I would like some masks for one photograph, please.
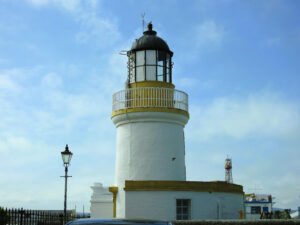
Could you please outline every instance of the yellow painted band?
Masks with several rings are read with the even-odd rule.
[[[118,187],[114,186],[110,186],[112,187],[109,187],[109,191],[113,194],[113,218],[116,218],[116,199],[118,191]]]
[[[124,190],[127,191],[182,191],[205,192],[222,192],[231,193],[244,194],[243,190],[243,186],[229,183],[221,181],[205,182],[183,181],[130,181],[126,180]]]
[[[118,187],[116,186],[110,186],[109,189],[109,191],[113,193],[117,193],[118,191]]]
[[[176,86],[171,83],[164,82],[160,81],[142,81],[144,82],[139,82],[131,83],[129,84],[129,88],[147,87],[159,87],[170,88],[174,89],[175,87]]]
[[[163,112],[174,113],[181,114],[189,118],[189,113],[186,111],[179,109],[171,108],[167,108],[149,107],[145,108],[139,107],[141,108],[136,107],[138,108],[129,108],[117,110],[112,112],[112,117],[122,114],[130,113],[135,112]]]

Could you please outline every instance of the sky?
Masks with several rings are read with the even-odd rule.
[[[243,185],[245,193],[273,194],[276,207],[296,209],[300,204],[300,53],[300,1],[294,0],[214,0],[183,1],[175,0],[123,0],[98,0],[0,0],[0,201],[0,206],[31,209],[63,209],[64,185],[64,169],[60,153],[67,143],[74,154],[68,172],[72,176],[68,181],[68,208],[89,211],[92,184],[100,181],[106,187],[114,184],[115,148],[116,130],[111,120],[112,94],[123,89],[127,76],[127,58],[119,52],[129,50],[133,41],[142,35],[142,14],[146,23],[152,21],[154,30],[165,40],[174,53],[173,82],[177,89],[188,93],[190,119],[185,128],[187,179],[193,181],[225,180],[224,162],[227,156],[233,159],[233,183]]]

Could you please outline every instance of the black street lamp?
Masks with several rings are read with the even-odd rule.
[[[72,176],[68,176],[68,167],[69,165],[73,154],[69,149],[68,145],[66,145],[65,150],[66,151],[61,152],[61,154],[65,169],[65,175],[60,177],[64,177],[65,179],[65,185],[64,202],[64,222],[66,222],[67,218],[67,178]]]

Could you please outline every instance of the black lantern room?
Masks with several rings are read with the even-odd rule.
[[[136,39],[132,46],[131,50],[127,52],[128,60],[128,70],[129,68],[128,79],[129,83],[141,82],[146,81],[158,81],[163,82],[172,83],[172,58],[173,52],[169,48],[168,44],[162,39],[156,35],[158,33],[152,29],[152,24],[149,22],[147,31],[143,32],[143,36],[138,39]]]

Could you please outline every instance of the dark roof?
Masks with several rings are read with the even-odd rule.
[[[156,31],[152,30],[152,25],[150,22],[148,25],[148,30],[144,32],[143,31],[143,36],[138,39],[136,39],[132,45],[131,50],[129,51],[148,50],[159,50],[167,52],[173,55],[173,53],[170,49],[167,43],[161,38],[156,35],[157,33]]]

